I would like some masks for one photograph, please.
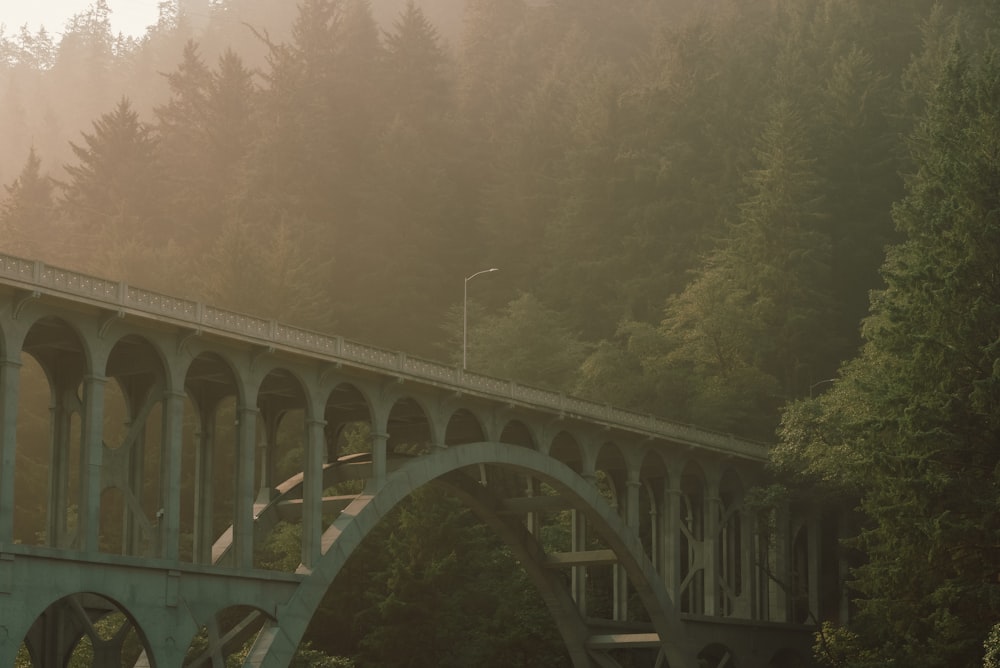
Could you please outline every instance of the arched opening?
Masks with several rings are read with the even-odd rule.
[[[451,593],[460,582],[474,588],[487,583],[484,572],[497,561],[497,549],[490,547],[485,563],[472,556],[462,542],[445,535],[464,525],[450,510],[410,505],[410,500],[427,493],[430,505],[440,501],[439,485],[451,492],[503,541],[508,553],[519,560],[546,604],[546,613],[537,619],[553,618],[562,638],[579,659],[587,652],[582,642],[599,627],[579,610],[566,585],[564,556],[541,550],[537,537],[528,532],[495,487],[482,485],[470,472],[485,464],[491,480],[496,471],[511,471],[543,480],[558,496],[590,517],[596,534],[640,585],[644,605],[654,604],[657,615],[649,615],[661,637],[674,637],[679,631],[666,613],[672,606],[633,534],[609,508],[591,481],[582,480],[544,456],[520,447],[501,447],[496,443],[482,443],[436,451],[418,460],[402,461],[373,496],[358,497],[325,533],[324,563],[307,574],[300,591],[326,590],[330,607],[317,612],[311,596],[289,602],[287,621],[309,619],[316,634],[304,636],[306,641],[317,639],[316,647],[331,655],[353,655],[341,645],[320,645],[318,638],[330,638],[329,628],[378,629],[381,615],[399,615],[388,645],[431,656],[455,646],[467,646],[468,631],[462,629],[462,641],[442,641],[436,611],[461,609],[463,622],[496,612],[482,597],[473,597],[467,606],[437,600],[434,595]],[[449,564],[479,564],[472,574],[457,577],[445,571]],[[257,656],[266,657],[273,634],[261,634],[253,650]],[[298,640],[304,631],[282,624],[287,637]],[[416,563],[435,554],[433,567],[422,571]],[[464,657],[460,665],[481,665],[489,659]],[[372,665],[394,665],[388,657],[369,658]],[[417,576],[417,585],[412,587],[408,577],[402,577],[399,568]],[[360,614],[355,606],[343,606],[344,601],[371,606]],[[371,540],[385,524],[385,543]],[[403,536],[405,524],[418,528],[411,537]],[[384,518],[399,513],[399,523],[390,526]],[[373,635],[372,647],[381,645],[386,636]],[[401,604],[414,591],[416,606]],[[533,618],[517,605],[522,620]],[[544,665],[569,665],[558,659]],[[504,665],[522,665],[514,658]],[[426,620],[433,622],[428,629],[422,624]],[[370,573],[380,589],[373,588]],[[496,636],[510,636],[505,629]],[[668,661],[676,658],[668,650]]]
[[[369,404],[362,392],[353,385],[344,383],[336,386],[329,395],[324,411],[326,452],[325,461],[327,465],[324,481],[324,496],[327,500],[323,504],[322,526],[324,530],[333,522],[341,511],[364,487],[365,481],[372,476],[372,412]]]
[[[814,664],[800,653],[792,649],[784,648],[775,653],[767,665],[767,668],[808,668]]]
[[[737,668],[737,664],[734,656],[731,650],[723,644],[714,643],[707,646],[700,651],[697,657],[700,666],[707,668]]]
[[[90,473],[89,469],[81,469],[81,413],[88,398],[85,393],[84,378],[89,371],[87,357],[81,339],[69,324],[55,317],[42,317],[30,327],[22,348],[25,364],[18,408],[17,461],[15,503],[21,510],[15,512],[17,534],[29,543],[61,548],[83,548],[83,542],[79,530],[79,514],[81,509],[99,501],[93,497],[83,500],[80,491],[88,487],[81,482],[82,472]],[[28,487],[26,480],[36,479],[40,484]]]
[[[524,423],[518,420],[510,420],[504,427],[501,433],[500,441],[533,449],[537,449],[537,444],[535,443],[530,431]]]
[[[445,444],[450,446],[463,443],[480,442],[485,440],[485,433],[478,419],[471,411],[460,409],[452,414],[448,422],[445,433]]]
[[[50,482],[52,454],[52,445],[50,435],[50,413],[51,393],[46,373],[33,355],[22,355],[19,381],[14,488],[13,534],[15,542],[30,545],[42,545],[47,543],[47,520],[49,512],[50,496],[47,492]]]
[[[275,496],[276,485],[304,469],[306,436],[305,425],[305,395],[300,381],[291,373],[283,369],[274,369],[264,378],[258,390],[258,407],[260,412],[259,429],[257,438],[259,457],[256,468],[256,483],[258,492],[256,501],[258,505],[269,503]]]
[[[62,598],[51,605],[36,619],[25,638],[19,660],[27,656],[34,666],[134,666],[139,658],[148,650],[148,644],[141,630],[130,615],[115,602],[105,597],[90,593],[79,593]]]
[[[388,439],[387,445],[390,458],[404,456],[413,456],[428,453],[432,446],[430,424],[425,411],[414,398],[401,398],[394,403],[390,412],[387,423]]]
[[[192,546],[193,562],[198,563],[212,563],[212,547],[217,537],[235,523],[235,504],[238,452],[238,391],[234,373],[228,363],[214,353],[202,353],[193,360],[186,375],[185,386],[197,420],[193,434],[194,442],[194,473],[193,506],[194,521]]]
[[[218,612],[206,624],[202,625],[189,646],[182,666],[213,666],[242,665],[266,617],[261,611],[249,606],[232,606]]]
[[[109,357],[105,373],[110,381],[105,385],[102,474],[101,550],[126,555],[153,555],[159,552],[157,524],[165,503],[161,464],[163,460],[162,447],[164,372],[159,356],[150,344],[140,337],[127,336],[116,343]]]

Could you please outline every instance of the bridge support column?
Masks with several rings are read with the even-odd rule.
[[[662,576],[667,592],[675,603],[679,607],[680,583],[680,570],[681,502],[682,493],[679,487],[672,485],[668,479],[664,484],[663,502],[664,506],[661,513],[663,518],[662,557]]]
[[[58,548],[71,548],[67,519],[69,500],[70,466],[70,446],[72,439],[72,414],[74,409],[79,407],[79,398],[76,393],[75,383],[66,381],[56,372],[52,390],[52,402],[50,406],[50,421],[51,427],[49,453],[50,466],[47,497],[46,542],[48,546]]]
[[[81,419],[82,430],[81,443],[80,497],[78,533],[81,550],[88,552],[99,552],[99,540],[101,488],[101,466],[103,455],[103,412],[105,378],[92,375],[84,377],[83,409]]]
[[[196,446],[194,511],[195,519],[193,554],[193,562],[205,564],[210,563],[213,537],[213,505],[214,501],[213,484],[214,469],[213,456],[215,445],[215,426],[214,421],[215,407],[199,406],[200,429],[195,435]]]
[[[372,443],[372,452],[373,478],[378,488],[385,483],[387,474],[388,444],[389,434],[382,430],[371,433]]]
[[[712,616],[718,614],[718,600],[720,571],[719,566],[718,550],[721,526],[721,515],[723,511],[723,505],[719,493],[719,485],[717,480],[709,480],[707,484],[706,497],[705,530],[703,548],[704,578],[704,606],[703,611],[705,615]]]
[[[183,419],[185,393],[173,390],[166,390],[163,395],[163,417],[161,437],[160,508],[157,512],[158,517],[159,555],[163,558],[176,561],[179,556],[180,516],[180,483],[182,475]]]
[[[639,515],[641,483],[633,472],[629,472],[625,485],[624,512],[624,518],[626,526],[638,534],[639,528]],[[628,597],[629,583],[625,568],[620,564],[614,564],[614,574],[615,604],[613,616],[616,621],[628,621]]]
[[[13,542],[14,487],[15,483],[16,449],[16,426],[20,369],[20,362],[7,359],[0,359],[0,547]]]
[[[573,566],[571,570],[571,595],[582,617],[587,617],[587,566]],[[583,552],[587,550],[587,521],[584,513],[574,508],[571,512],[571,552]],[[581,475],[590,485],[597,487],[597,475],[591,471]]]
[[[126,424],[130,433],[134,426],[138,427],[131,442],[118,447],[128,447],[127,494],[137,501],[134,512],[126,501],[122,519],[122,552],[136,557],[141,553],[142,541],[142,525],[138,522],[134,513],[141,510],[141,500],[143,496],[146,436],[145,424],[134,424],[144,419],[136,415],[137,410],[143,402],[152,400],[151,396],[144,396],[144,393],[133,389],[128,393],[127,404],[132,414]],[[159,545],[153,545],[152,555],[158,554]],[[157,540],[159,536],[151,537],[150,540]]]
[[[311,570],[318,564],[321,556],[322,515],[323,460],[325,445],[325,432],[326,422],[322,420],[310,419],[306,421],[306,455],[304,464],[303,483],[302,550],[301,563]]]
[[[256,408],[248,405],[240,405],[238,411],[236,481],[235,515],[233,525],[233,542],[234,568],[251,568],[253,564],[253,530],[254,512],[255,444],[256,423],[259,412]]]

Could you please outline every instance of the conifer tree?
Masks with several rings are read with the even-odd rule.
[[[788,469],[827,481],[859,497],[864,523],[854,545],[863,551],[867,561],[853,572],[859,612],[847,630],[835,633],[835,664],[854,667],[891,665],[972,667],[980,665],[984,639],[1000,613],[1000,506],[996,489],[1000,435],[1000,273],[1000,60],[994,50],[980,60],[954,50],[910,144],[916,170],[907,181],[907,197],[894,209],[894,221],[905,240],[890,250],[882,271],[887,287],[873,295],[871,313],[864,326],[865,345],[859,357],[845,366],[839,379],[819,400],[793,405],[785,416],[777,461]]]
[[[43,240],[51,233],[51,225],[55,219],[55,184],[52,179],[41,171],[41,160],[33,147],[29,153],[28,158],[20,174],[11,185],[5,186],[6,198],[0,200],[0,251],[25,257],[42,257],[44,248]]]

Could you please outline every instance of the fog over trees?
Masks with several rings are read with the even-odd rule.
[[[833,666],[980,666],[989,629],[1000,619],[1000,148],[1000,7],[992,0],[873,2],[869,0],[451,0],[349,0],[162,2],[159,21],[139,38],[111,34],[107,2],[98,0],[63,27],[2,26],[0,51],[0,250],[419,355],[461,363],[463,278],[488,267],[502,269],[469,283],[469,368],[774,443],[774,492],[786,500],[814,494],[857,512],[856,624],[828,629],[817,660]],[[313,649],[368,665],[396,665],[412,640],[450,648],[425,665],[560,665],[558,639],[516,565],[461,507],[420,495],[404,508],[340,585],[362,609],[326,608],[310,638]],[[476,610],[413,629],[413,607],[432,597],[438,610]],[[412,536],[447,525],[443,553],[419,554]],[[463,648],[469,616],[500,623]],[[436,577],[480,588],[443,592]],[[491,571],[487,580],[460,576],[471,568]],[[410,583],[389,593],[387,581]]]

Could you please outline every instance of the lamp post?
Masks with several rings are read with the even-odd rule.
[[[464,279],[463,314],[463,371],[467,366],[467,304],[468,284],[470,280],[482,274],[499,271],[499,269],[494,267],[474,273]]]
[[[809,397],[812,398],[813,396],[813,390],[817,387],[823,384],[828,383],[833,383],[837,382],[838,378],[830,378],[822,380],[813,383],[809,388]]]

